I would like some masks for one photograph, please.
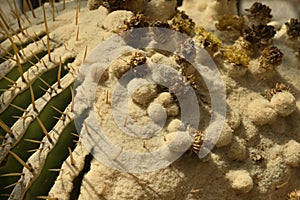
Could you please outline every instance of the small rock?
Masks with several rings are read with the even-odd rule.
[[[124,24],[124,21],[129,19],[134,16],[133,12],[129,11],[122,10],[118,10],[118,11],[111,12],[111,13],[107,15],[105,19],[103,20],[102,24],[103,28],[109,31],[111,31],[115,32],[119,30]]]
[[[179,132],[172,132],[167,135],[166,134],[166,139],[168,143],[168,146],[171,151],[178,152],[184,152],[189,148],[193,141],[193,137],[187,132],[185,131],[181,131]]]
[[[167,131],[170,132],[174,132],[179,131],[184,129],[184,124],[180,121],[182,120],[177,119],[173,119],[169,124],[167,128]]]
[[[236,161],[242,161],[246,159],[246,147],[243,140],[236,137],[234,137],[232,144],[229,149],[228,156],[231,160]]]
[[[283,156],[285,161],[289,166],[294,167],[300,167],[300,143],[297,142],[293,140],[290,140],[289,142],[284,145],[283,150]]]
[[[168,92],[164,92],[160,93],[156,99],[153,101],[159,103],[166,107],[170,105],[173,101],[173,99],[172,95]]]
[[[151,103],[148,108],[147,111],[147,112],[149,116],[155,123],[160,123],[161,125],[161,123],[166,121],[167,117],[166,111],[164,107],[160,104],[155,103]]]
[[[228,145],[232,142],[233,135],[233,131],[230,126],[226,123],[224,125],[221,133],[216,144],[216,147],[222,147]]]
[[[248,117],[254,124],[259,125],[264,125],[269,124],[275,121],[277,117],[277,113],[274,109],[272,105],[268,100],[264,99],[256,99],[249,103],[246,113],[247,112],[246,114]]]
[[[133,79],[128,83],[127,88],[129,92],[131,95],[132,100],[139,105],[147,107],[153,100],[157,95],[157,85],[149,82],[144,79],[138,78],[134,78],[136,79]]]
[[[271,100],[271,104],[273,105],[275,111],[280,115],[284,117],[285,117],[291,114],[296,108],[296,100],[295,98],[290,92],[286,91],[281,91],[283,92],[279,92],[274,95]]]
[[[168,116],[174,117],[178,115],[179,113],[179,108],[177,104],[173,104],[165,109],[167,109],[167,112]]]
[[[231,188],[235,190],[236,192],[241,193],[247,193],[252,190],[253,186],[253,181],[248,171],[244,170],[231,170],[226,174],[226,178],[229,180]]]

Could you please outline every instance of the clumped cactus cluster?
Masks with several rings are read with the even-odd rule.
[[[14,21],[7,20],[7,16],[0,12],[0,147],[0,199],[133,199],[137,198],[150,199],[200,199],[202,188],[208,189],[207,185],[198,180],[194,180],[195,174],[204,180],[207,175],[201,172],[207,170],[205,164],[210,165],[212,170],[216,170],[215,179],[229,184],[222,189],[228,198],[258,194],[262,197],[272,198],[276,196],[273,190],[284,191],[279,194],[292,200],[299,198],[299,183],[291,183],[293,174],[299,175],[300,160],[299,135],[286,135],[294,126],[287,121],[298,119],[295,113],[298,112],[296,95],[278,72],[284,63],[286,49],[274,43],[278,30],[268,23],[272,20],[271,8],[256,1],[246,12],[244,16],[232,14],[223,14],[216,17],[216,29],[213,33],[195,22],[186,12],[177,10],[176,1],[91,0],[87,1],[47,3],[34,10],[28,3],[29,11],[21,14],[12,0]],[[215,62],[222,75],[228,97],[229,110],[223,130],[214,150],[210,155],[201,161],[185,155],[173,166],[145,175],[121,173],[105,167],[88,152],[83,145],[74,123],[74,84],[78,75],[80,65],[85,62],[89,51],[98,43],[112,35],[145,27],[165,28],[180,32],[191,38],[178,49],[189,57],[195,57],[195,44],[205,49]],[[139,50],[132,54],[124,56],[110,67],[99,80],[99,84],[105,88],[112,77],[119,79],[128,71],[138,66],[159,60],[169,62],[183,78],[172,85],[169,90],[156,85],[142,87],[133,93],[132,98],[141,113],[145,112],[155,121],[160,121],[164,109],[171,118],[165,130],[170,133],[164,140],[168,140],[173,137],[172,133],[182,129],[182,123],[178,117],[181,111],[177,104],[176,96],[188,95],[181,87],[191,85],[197,96],[201,110],[205,115],[199,130],[193,130],[194,141],[189,149],[198,154],[205,137],[205,130],[210,114],[211,99],[202,78],[188,62],[175,53],[171,55],[167,52]],[[289,40],[298,42],[300,34],[300,24],[296,18],[285,23],[286,30],[285,34]],[[122,21],[117,30],[108,30],[102,19],[112,19]],[[241,99],[248,103],[236,103],[237,93],[245,94]],[[108,88],[105,96],[102,110],[109,104]],[[270,143],[274,134],[283,140]],[[157,5],[165,6],[165,11],[155,11]],[[159,37],[161,32],[155,32],[157,41],[169,39]],[[122,190],[129,184],[135,192]],[[272,166],[279,163],[280,167],[273,171]],[[140,147],[147,150],[145,141]],[[220,193],[217,199],[224,199]],[[190,162],[194,166],[185,166]],[[181,189],[184,183],[187,188]],[[162,178],[156,182],[157,176]],[[267,174],[262,176],[261,171]]]

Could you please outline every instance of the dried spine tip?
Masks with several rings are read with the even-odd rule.
[[[85,50],[83,58],[83,61],[85,61],[87,56],[87,47],[86,45]]]
[[[70,147],[68,147],[68,150],[69,152],[71,165],[74,166],[75,165],[75,161],[73,157],[72,151]]]
[[[23,35],[25,35],[25,34],[22,27],[19,14],[18,12],[18,8],[17,5],[16,0],[13,0],[14,8],[15,6],[15,11],[14,11],[18,24],[20,30]]]
[[[31,100],[32,106],[34,111],[38,113],[38,110],[36,109],[35,100],[33,89],[31,84],[29,87],[30,89]]]
[[[54,0],[51,0],[52,13],[53,21],[55,21],[55,5]]]
[[[58,70],[57,79],[57,84],[59,89],[61,89],[61,74],[62,62],[61,55],[60,57],[60,61]]]
[[[33,143],[42,144],[44,142],[41,141],[29,139],[24,139],[25,141]]]
[[[6,174],[1,174],[0,176],[3,177],[16,176],[21,176],[25,174],[22,173],[10,173]]]
[[[270,20],[272,17],[271,12],[272,10],[267,6],[261,3],[257,2],[255,2],[249,9],[245,9],[246,13],[246,17],[251,21],[252,21],[257,24],[266,24],[271,21]]]
[[[32,4],[30,0],[28,1],[30,9],[34,18],[36,18],[36,17]]]
[[[9,185],[3,188],[3,189],[7,189],[15,186],[20,182],[16,182],[14,183]]]
[[[40,77],[38,77],[40,81],[44,84],[49,88],[52,90],[50,91],[54,90],[51,85],[44,80]]]
[[[10,154],[22,165],[29,171],[32,172],[33,170],[33,169],[30,165],[25,163],[18,155],[11,151],[8,151],[9,155]]]
[[[290,19],[290,22],[285,23],[285,24],[287,28],[287,32],[288,36],[294,39],[298,38],[299,36],[300,38],[300,22],[298,22],[298,19],[295,19],[294,18]]]
[[[75,111],[74,110],[74,91],[72,86],[70,86],[71,96],[71,100],[72,98],[71,103],[71,112]]]
[[[44,17],[44,22],[46,31],[47,39],[47,46],[48,54],[48,58],[50,62],[52,61],[51,58],[51,54],[50,43],[49,28],[48,30],[47,19],[46,14],[44,6],[44,4],[42,4],[43,15]]]
[[[51,197],[45,196],[36,196],[37,199],[41,199],[50,200],[58,200],[58,198]]]
[[[75,20],[75,25],[78,25],[78,17],[79,13],[79,9],[78,5],[76,9]]]
[[[25,83],[26,81],[23,74],[23,70],[20,62],[18,51],[18,49],[15,43],[14,42],[12,37],[8,31],[3,24],[1,20],[0,23],[0,28],[1,26],[4,31],[6,35],[10,41],[12,45],[13,50],[15,55],[18,69],[20,75],[22,79],[22,83],[23,82]]]
[[[14,137],[14,135],[11,129],[0,119],[0,127],[7,133],[12,137]]]
[[[53,142],[49,134],[48,133],[48,132],[42,122],[39,118],[38,116],[36,117],[37,121],[42,129],[43,132],[47,138],[50,143],[53,144]]]
[[[4,23],[5,27],[5,28],[9,30],[10,28],[10,27],[7,23],[3,15],[2,14],[2,10],[0,10],[0,18],[3,23]],[[2,48],[2,47],[1,46],[1,48]]]
[[[77,28],[76,37],[76,41],[80,40],[79,39],[79,25]]]

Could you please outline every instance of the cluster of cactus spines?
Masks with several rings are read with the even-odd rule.
[[[38,188],[38,186],[30,187],[40,175],[51,151],[56,148],[56,145],[63,136],[60,135],[71,126],[72,132],[76,132],[73,120],[73,102],[72,97],[74,97],[72,85],[76,78],[76,74],[69,64],[74,61],[76,54],[66,49],[66,47],[51,39],[52,37],[47,24],[52,22],[46,14],[51,9],[52,17],[52,21],[55,21],[55,10],[58,6],[61,10],[65,9],[65,1],[56,6],[52,0],[51,7],[45,8],[43,4],[40,9],[34,10],[30,5],[32,17],[27,14],[22,16],[15,10],[15,16],[17,20],[17,26],[11,25],[6,21],[6,17],[1,13],[0,26],[6,37],[2,40],[0,54],[1,58],[0,71],[1,92],[0,109],[1,118],[0,125],[1,138],[0,152],[1,174],[1,199],[6,196],[10,199],[32,199],[36,196],[25,197],[28,190],[34,188]],[[69,150],[71,154],[75,144],[71,139],[71,143],[67,142]],[[20,17],[25,17],[28,22],[23,25],[24,19]],[[66,158],[69,152],[61,152]],[[63,133],[69,135],[67,139],[74,137],[69,133]],[[36,191],[32,195],[37,195],[40,193]]]

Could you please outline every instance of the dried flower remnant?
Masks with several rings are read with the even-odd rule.
[[[190,36],[193,36],[194,34],[195,22],[190,18],[189,17],[184,11],[177,11],[176,15],[172,18],[171,23],[171,28],[174,30],[178,31],[182,33],[184,33]]]
[[[232,63],[238,66],[246,67],[249,65],[250,59],[244,50],[237,48],[239,47],[233,46],[225,46],[221,51],[222,54],[225,62]]]
[[[269,22],[272,17],[271,12],[272,10],[267,6],[259,2],[255,2],[249,9],[245,9],[246,13],[246,19],[247,17],[251,24],[252,23],[256,25],[261,24],[265,25]]]
[[[299,23],[298,19],[295,19],[294,18],[290,19],[290,22],[285,23],[285,24],[287,28],[287,32],[288,36],[295,39],[299,37],[300,35],[300,21]]]
[[[278,66],[282,63],[283,55],[284,55],[277,47],[273,46],[269,47],[268,47],[263,50],[261,55],[259,59],[259,63],[260,67],[261,67],[267,70],[267,71],[275,69]]]
[[[221,49],[222,43],[213,33],[207,31],[202,27],[200,27],[195,30],[195,41],[201,44],[202,47],[208,50],[212,53],[218,52]]]
[[[125,31],[130,30],[137,28],[149,27],[150,24],[149,21],[148,17],[142,14],[137,14],[130,19],[131,20],[125,21],[124,20],[124,24],[122,28],[121,27],[121,31]]]
[[[234,77],[238,77],[242,76],[247,72],[250,59],[247,54],[244,50],[239,48],[236,46],[225,46],[225,47],[221,49],[221,54],[224,61],[224,66],[223,64],[224,69],[228,74],[229,76]]]
[[[283,56],[283,54],[277,47],[273,46],[269,47],[268,47],[263,50],[259,58],[254,63],[250,64],[249,68],[251,72],[259,78],[262,79],[268,79],[272,77],[277,73],[276,68],[281,64]]]
[[[215,25],[218,30],[223,31],[242,31],[244,27],[244,20],[243,18],[236,15],[225,14],[227,15],[222,15],[218,17],[218,23]]]
[[[252,28],[248,28],[244,30],[244,34],[243,38],[250,43],[258,47],[266,46],[271,43],[272,38],[275,36],[276,32],[274,27],[273,26],[265,25],[261,25],[261,24],[257,26],[253,25]]]
[[[275,87],[267,91],[266,92],[266,98],[269,100],[276,94],[280,92],[286,91],[291,93],[292,94],[294,93],[292,92],[290,87],[285,84],[281,82],[277,82],[279,83],[276,83]]]

